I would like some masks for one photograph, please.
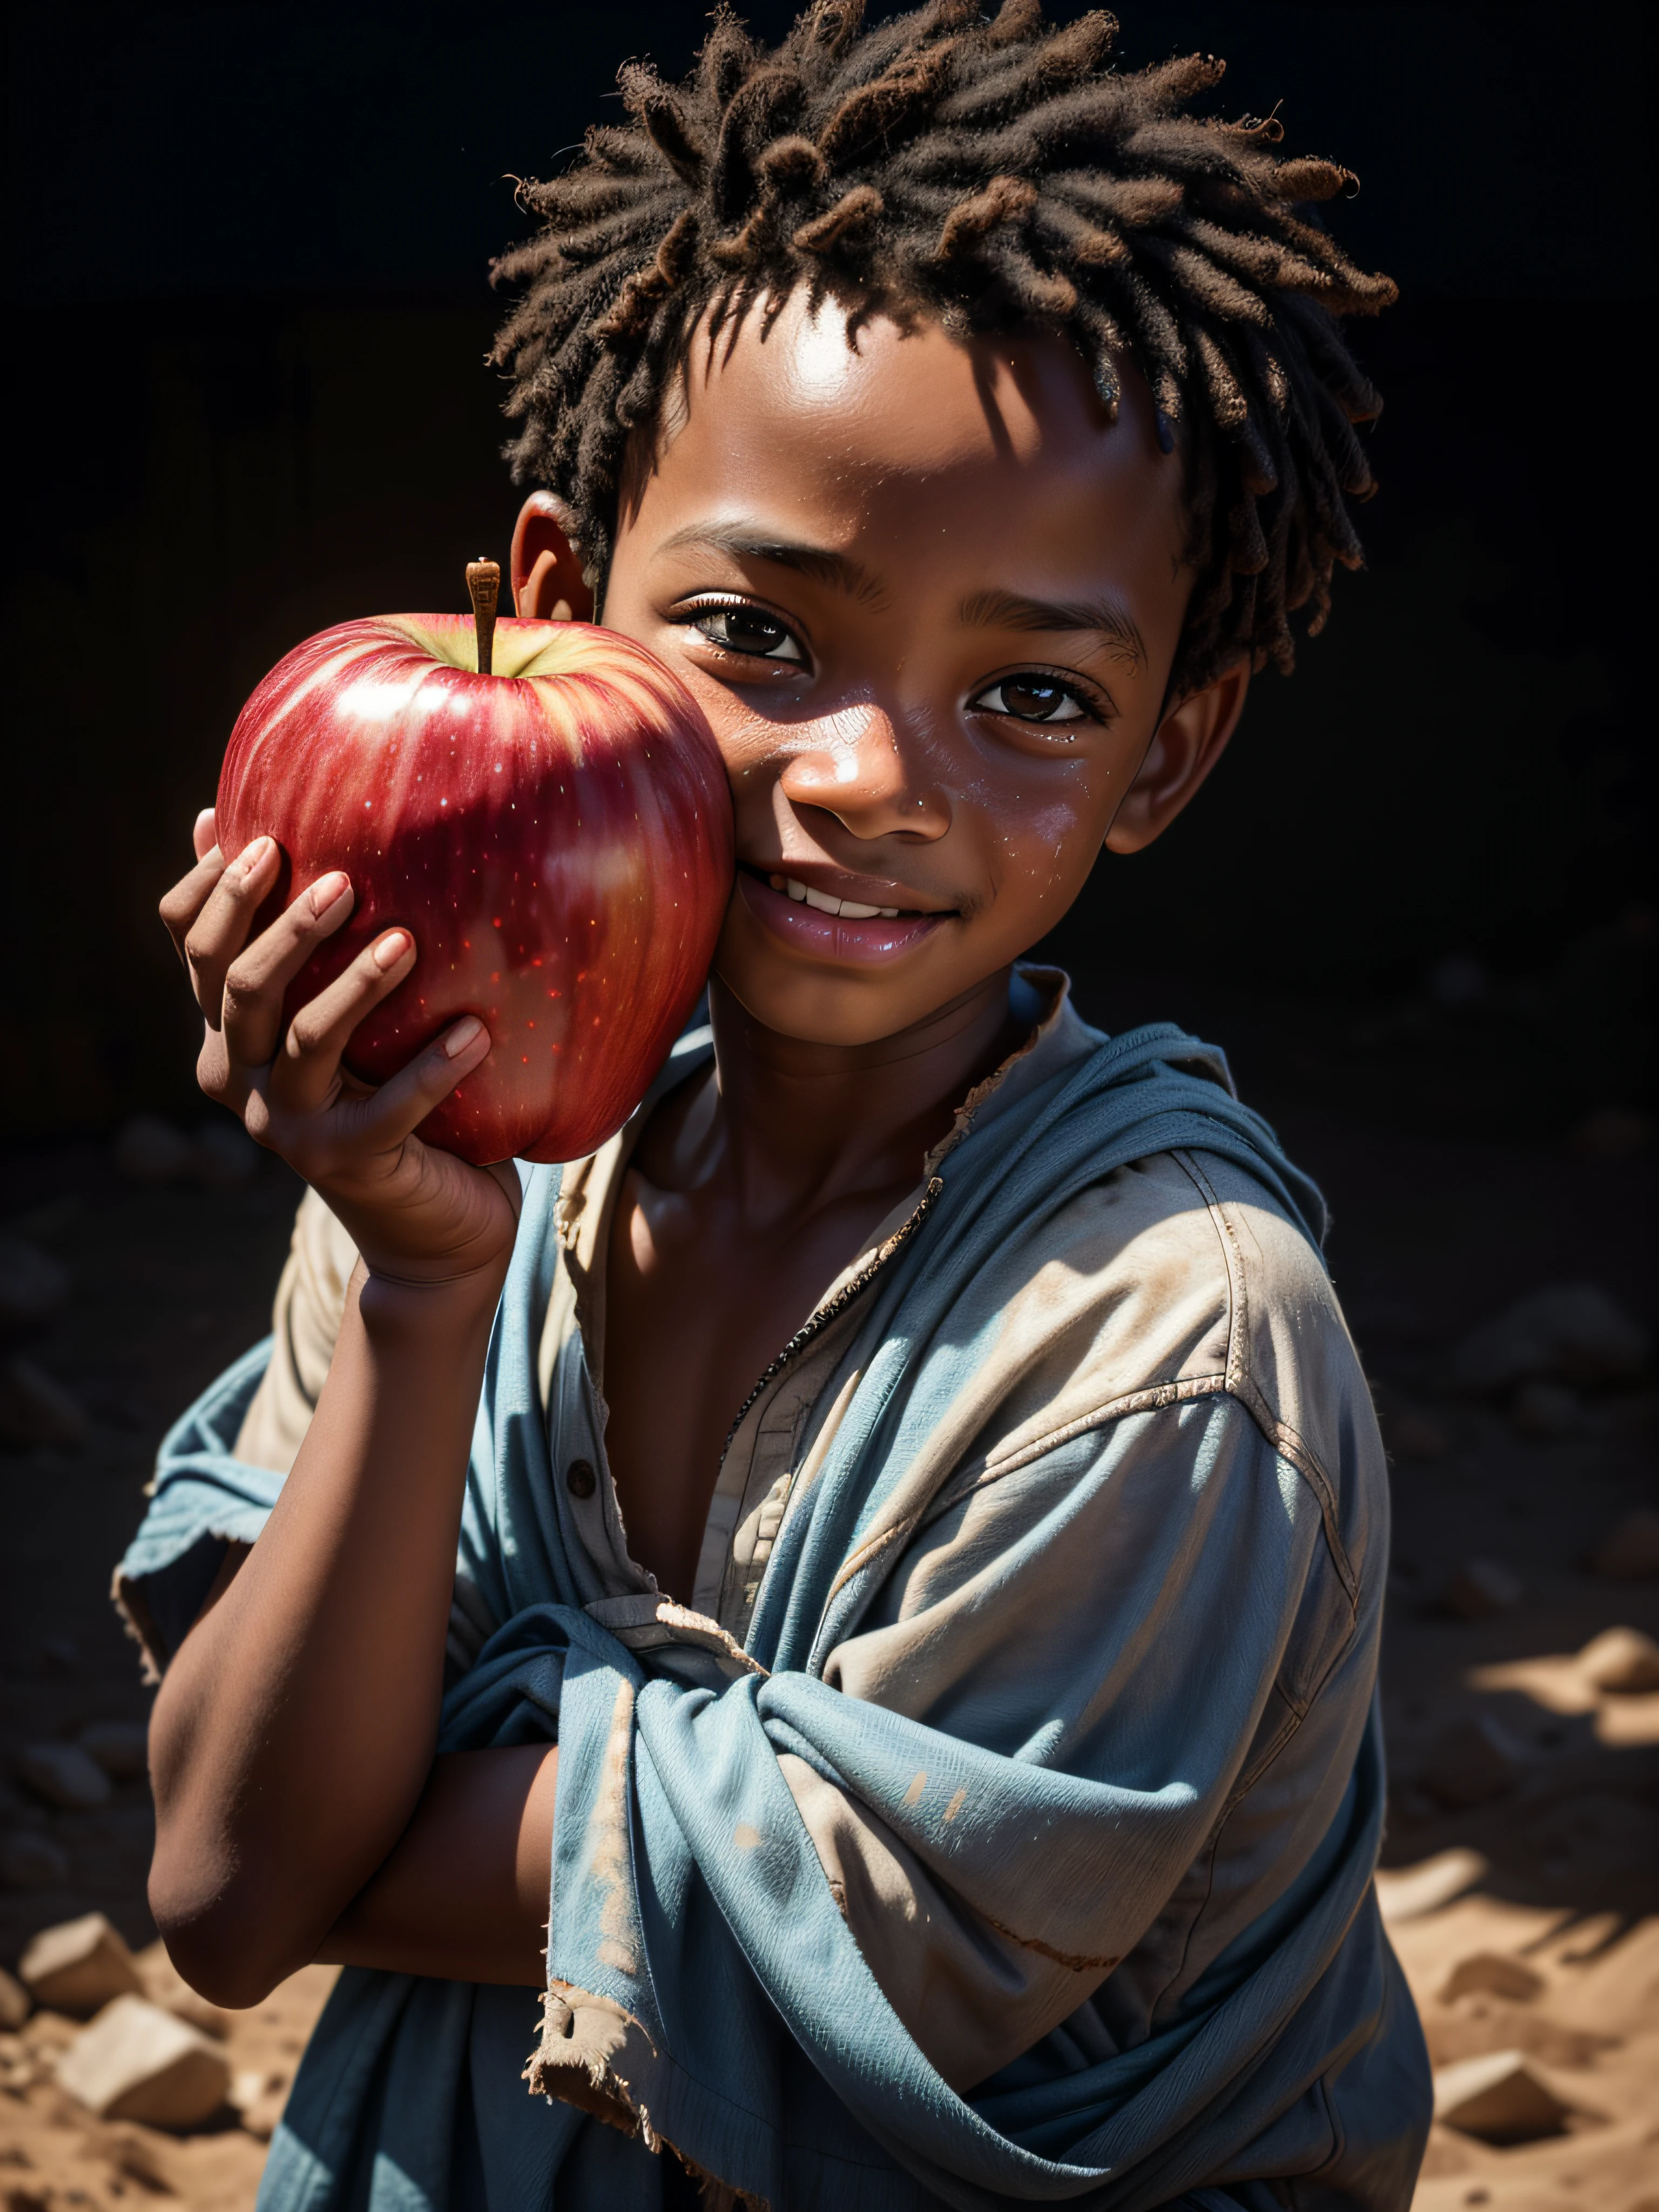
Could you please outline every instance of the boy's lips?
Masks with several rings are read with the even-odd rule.
[[[746,867],[738,867],[738,884],[745,905],[761,924],[793,949],[850,963],[881,963],[902,955],[950,917],[950,913],[899,909],[868,911],[873,902],[836,898],[838,906],[854,905],[854,913],[825,911],[835,895],[818,890],[814,897],[801,880],[771,872],[765,878]]]

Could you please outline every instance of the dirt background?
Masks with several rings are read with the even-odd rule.
[[[1320,1001],[1220,1003],[1191,981],[1095,982],[1084,976],[1085,1008],[1115,1023],[1172,1000],[1175,1014],[1224,1039],[1333,1203],[1332,1265],[1376,1388],[1393,1451],[1395,1550],[1382,1674],[1392,1782],[1386,1867],[1407,1869],[1461,1850],[1480,1855],[1463,1893],[1394,1928],[1437,2063],[1516,2048],[1565,2110],[1558,2133],[1505,2148],[1437,2126],[1418,2197],[1419,2212],[1480,2203],[1519,2212],[1636,2212],[1659,2188],[1659,1693],[1595,1695],[1577,1677],[1571,1655],[1613,1625],[1659,1635],[1659,1580],[1609,1581],[1589,1564],[1607,1533],[1635,1507],[1658,1505],[1659,1395],[1650,1376],[1567,1399],[1564,1434],[1526,1435],[1511,1406],[1447,1395],[1447,1358],[1462,1335],[1524,1292],[1561,1281],[1591,1280],[1652,1329],[1651,1221],[1659,1163],[1638,1122],[1601,1157],[1595,1122],[1565,1140],[1485,1139],[1399,1124],[1411,1102],[1462,1102],[1468,1065],[1501,1064],[1497,1047],[1469,1061],[1461,1025],[1429,1001],[1395,1009],[1415,1047],[1381,1046]],[[51,1888],[0,1890],[0,1963],[12,1965],[33,1929],[99,1908],[138,1947],[154,1940],[143,1893],[153,1819],[144,1784],[127,1782],[100,1813],[49,1812],[5,1772],[23,1743],[69,1739],[89,1722],[145,1714],[136,1653],[106,1602],[109,1571],[135,1526],[160,1430],[263,1327],[297,1189],[272,1160],[234,1188],[148,1187],[120,1175],[108,1145],[86,1140],[14,1150],[0,1160],[0,1227],[64,1261],[74,1278],[70,1304],[30,1349],[90,1416],[82,1447],[0,1455],[0,1830],[40,1829],[67,1853],[69,1880]],[[51,2053],[72,2030],[46,2014],[0,2045],[0,2203],[12,2212],[157,2199],[208,2212],[251,2206],[264,2148],[229,2112],[191,2138],[94,2123],[52,2082]],[[283,2088],[330,1976],[314,1969],[230,2027],[233,2066]],[[1447,1730],[1471,1719],[1495,1723],[1505,1765],[1480,1802],[1449,1803],[1426,1784]],[[1514,1579],[1515,1601],[1471,1620],[1444,1610],[1443,1593],[1470,1561],[1487,1561]],[[1447,1989],[1460,1966],[1489,1953],[1525,1962],[1540,1984],[1524,1999]],[[1340,1109],[1368,1052],[1395,1061],[1395,1127]]]

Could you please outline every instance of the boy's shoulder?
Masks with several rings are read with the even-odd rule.
[[[1214,1154],[1183,1149],[1151,1155],[1115,1170],[1054,1210],[1015,1281],[996,1286],[1004,1305],[998,1355],[1018,1377],[1003,1404],[995,1459],[1020,1457],[1112,1419],[1226,1394],[1245,1407],[1269,1443],[1328,1495],[1382,1475],[1382,1447],[1359,1361],[1322,1258],[1273,1194],[1246,1170]]]

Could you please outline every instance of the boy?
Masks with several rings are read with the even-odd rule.
[[[1349,425],[1376,410],[1332,316],[1387,301],[1305,213],[1345,173],[1271,155],[1277,125],[1209,125],[1182,112],[1217,64],[1112,74],[1103,15],[1050,33],[1029,0],[986,22],[957,0],[863,33],[853,0],[821,0],[773,54],[721,15],[686,88],[625,72],[629,117],[530,201],[547,228],[504,266],[526,289],[501,341],[528,498],[512,551],[520,612],[602,619],[658,652],[698,693],[730,768],[740,872],[709,981],[709,1027],[684,1037],[623,1133],[566,1170],[471,1170],[411,1133],[490,1045],[469,1018],[375,1093],[341,1073],[350,1030],[410,969],[410,934],[394,928],[283,1031],[283,987],[352,897],[333,876],[250,939],[279,860],[268,838],[228,860],[199,823],[197,866],[163,904],[207,1018],[201,1080],[307,1179],[276,1331],[174,1430],[121,1593],[166,1674],[155,1709],[155,1915],[184,1972],[210,1996],[247,2004],[306,1959],[345,1963],[270,2156],[264,2206],[645,2207],[1407,2206],[1427,2123],[1423,2047],[1370,1893],[1382,1798],[1373,1691],[1387,1536],[1384,1464],[1363,1380],[1318,1256],[1319,1197],[1231,1092],[1220,1056],[1164,1025],[1107,1041],[1069,1008],[1064,977],[1019,963],[1109,851],[1146,846],[1194,793],[1234,729],[1253,667],[1291,659],[1290,612],[1322,613],[1369,473]]]

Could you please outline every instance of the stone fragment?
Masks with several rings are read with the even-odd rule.
[[[115,1164],[121,1174],[140,1182],[163,1183],[185,1180],[191,1173],[192,1147],[190,1139],[173,1124],[159,1115],[143,1114],[130,1118],[118,1133],[113,1147]]]
[[[40,1801],[62,1810],[93,1810],[106,1805],[112,1796],[109,1777],[80,1746],[65,1744],[45,1744],[24,1747],[14,1755],[13,1765],[18,1777]]]
[[[1529,2002],[1546,1988],[1543,1977],[1521,1960],[1510,1954],[1482,1951],[1460,1960],[1439,1992],[1439,2002],[1449,2004],[1465,1996],[1474,1994],[1490,1996],[1514,2002]]]
[[[1516,1607],[1524,1595],[1524,1588],[1518,1577],[1498,1562],[1477,1557],[1459,1564],[1448,1576],[1437,1592],[1433,1609],[1470,1621]]]
[[[15,1355],[0,1361],[0,1448],[23,1450],[43,1447],[74,1448],[86,1441],[90,1427],[87,1416],[65,1387],[29,1359]]]
[[[1592,1569],[1603,1578],[1618,1582],[1659,1578],[1659,1510],[1646,1507],[1633,1510],[1620,1519],[1601,1539],[1591,1556]]]
[[[247,2070],[236,2075],[230,2087],[229,2100],[238,2112],[243,2129],[259,2141],[269,2141],[281,2118],[287,2100],[288,2085],[285,2075]]]
[[[148,1729],[144,1723],[127,1720],[109,1720],[92,1723],[80,1730],[76,1743],[112,1780],[131,1779],[148,1771]]]
[[[27,1992],[15,1978],[3,1968],[0,1968],[0,2032],[11,2033],[21,2027],[29,2013],[32,2005]]]
[[[1650,1349],[1646,1333],[1598,1284],[1577,1282],[1548,1285],[1518,1302],[1468,1334],[1452,1352],[1449,1373],[1454,1387],[1474,1396],[1496,1396],[1535,1377],[1594,1386],[1634,1381],[1642,1375]]]
[[[1375,1882],[1380,1911],[1385,1923],[1396,1923],[1423,1917],[1444,1906],[1482,1880],[1490,1869],[1488,1860],[1478,1851],[1460,1847],[1440,1852],[1409,1869],[1376,1870]]]
[[[149,2196],[168,2197],[176,2194],[153,2140],[125,2128],[114,2127],[90,2132],[86,2139],[87,2149],[106,2162],[118,2175],[137,2181]]]
[[[130,2120],[155,2126],[182,2130],[207,2120],[225,2101],[230,2084],[230,2063],[216,2044],[173,2014],[136,1995],[117,1996],[76,2039],[57,2065],[58,2082],[100,2118]]]
[[[0,1838],[0,1884],[13,1889],[51,1888],[67,1881],[70,1866],[66,1854],[53,1838],[35,1830],[19,1829]]]
[[[1659,1689],[1659,1644],[1642,1632],[1625,1626],[1607,1629],[1584,1646],[1577,1656],[1579,1670],[1585,1681],[1599,1691],[1620,1694],[1638,1694]]]
[[[1536,2075],[1520,2051],[1510,2050],[1464,2060],[1437,2070],[1434,2075],[1434,2118],[1495,2146],[1523,2143],[1560,2133],[1571,2110]]]
[[[0,1236],[0,1334],[33,1327],[60,1312],[68,1302],[70,1282],[68,1272],[58,1261],[17,1239]]]
[[[1486,1714],[1451,1721],[1431,1739],[1418,1778],[1424,1787],[1447,1806],[1465,1808],[1491,1801],[1508,1792],[1520,1778],[1523,1765],[1503,1730]]]
[[[1511,1423],[1517,1434],[1535,1441],[1554,1441],[1576,1434],[1583,1422],[1583,1406],[1575,1393],[1563,1384],[1540,1378],[1523,1382],[1516,1392],[1511,1408]]]
[[[56,1925],[36,1935],[24,1951],[17,1972],[40,2007],[85,2020],[117,1996],[141,1994],[143,1986],[137,1965],[125,1941],[103,1914],[95,1912]]]

